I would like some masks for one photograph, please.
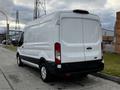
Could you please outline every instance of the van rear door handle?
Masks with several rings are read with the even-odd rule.
[[[88,47],[87,50],[91,50],[92,48],[93,47]]]

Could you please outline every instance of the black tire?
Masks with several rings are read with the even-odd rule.
[[[88,76],[88,74],[81,74],[81,77],[84,78]]]
[[[48,82],[52,81],[52,76],[49,71],[45,63],[44,63],[39,66],[40,68],[40,74],[41,78],[44,82]]]
[[[23,66],[23,62],[21,60],[20,56],[18,54],[17,59],[17,64],[20,68],[21,67]]]

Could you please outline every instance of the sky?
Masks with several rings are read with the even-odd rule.
[[[116,12],[119,11],[120,11],[120,7],[119,0],[46,0],[47,11],[47,15],[48,14],[55,11],[60,10],[66,10],[81,9],[88,10],[90,13],[97,14],[100,18],[102,25],[103,28],[111,30],[114,30],[115,21],[116,17]],[[9,21],[11,29],[13,29],[15,25],[15,16],[16,10],[19,10],[20,14],[20,25],[22,29],[26,24],[32,20],[33,20],[33,12],[34,4],[34,0],[0,0],[0,11],[2,10],[3,11],[8,15],[9,19]],[[6,23],[5,25],[5,19],[4,14],[3,16],[0,12],[0,29],[1,27],[5,27]]]

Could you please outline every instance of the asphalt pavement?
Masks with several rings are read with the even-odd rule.
[[[78,77],[74,79],[72,77],[66,78],[58,78],[52,82],[48,83],[44,83],[40,78],[39,71],[37,68],[29,67],[30,66],[19,67],[17,66],[15,56],[15,52],[10,51],[1,47],[0,48],[0,90],[120,90],[120,85],[114,82],[97,77],[91,75],[87,75],[89,76],[85,78]]]

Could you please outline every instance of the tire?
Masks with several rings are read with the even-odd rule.
[[[48,82],[52,81],[52,76],[49,71],[46,65],[47,64],[43,64],[41,65],[40,66],[40,74],[41,78],[44,82]]]
[[[84,78],[88,76],[88,74],[81,74],[81,77]]]
[[[20,68],[21,67],[23,66],[23,62],[21,60],[20,56],[18,54],[17,59],[17,64]]]

